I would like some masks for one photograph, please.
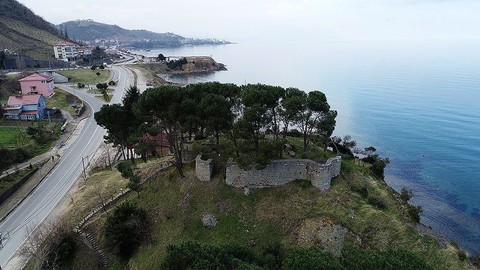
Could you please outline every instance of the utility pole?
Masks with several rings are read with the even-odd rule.
[[[83,172],[84,176],[84,180],[86,180],[86,172],[85,168],[84,157],[82,157]]]
[[[83,171],[84,179],[85,181],[87,177],[86,173],[86,170],[90,164],[89,163],[88,157],[92,154],[88,155],[84,157],[82,157],[82,161]],[[85,160],[87,161],[87,165],[85,167]]]

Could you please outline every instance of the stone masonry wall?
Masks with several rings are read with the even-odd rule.
[[[341,160],[340,156],[326,160],[328,161],[324,164],[309,160],[302,159],[282,160],[278,160],[274,161],[263,170],[250,170],[246,171],[240,168],[230,159],[226,167],[226,183],[232,186],[241,188],[245,187],[254,188],[258,188],[283,185],[288,183],[297,179],[303,179],[311,181],[312,185],[323,191],[328,189],[332,178],[340,175]]]
[[[195,158],[196,168],[196,174],[197,178],[201,181],[210,181],[213,174],[213,164],[212,159],[204,160],[201,159],[201,155],[197,155],[196,160]]]

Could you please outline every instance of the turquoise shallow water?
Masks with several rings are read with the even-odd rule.
[[[335,134],[340,135],[350,134],[362,147],[372,145],[391,160],[386,172],[386,182],[397,190],[405,186],[414,191],[413,203],[421,205],[424,210],[421,221],[450,240],[455,241],[470,252],[480,252],[480,52],[478,48],[480,41],[444,41],[348,42],[286,43],[253,42],[220,46],[187,47],[155,50],[137,53],[154,56],[161,53],[167,56],[210,55],[216,60],[227,65],[228,71],[190,76],[178,76],[171,79],[183,82],[221,81],[240,84],[249,83],[261,83],[299,88],[306,91],[320,90],[325,92],[332,108],[339,112]]]

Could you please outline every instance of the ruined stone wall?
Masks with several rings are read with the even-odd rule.
[[[327,160],[325,164],[320,163],[310,160],[301,159],[281,160],[274,161],[262,170],[244,170],[238,167],[238,165],[231,160],[227,163],[226,170],[226,183],[231,186],[257,188],[283,185],[288,183],[297,179],[303,179],[311,181],[312,185],[323,191],[328,189],[332,178],[339,175],[341,164],[341,157],[336,157]]]
[[[197,178],[201,181],[210,181],[212,177],[213,173],[213,164],[212,159],[204,160],[201,159],[201,155],[198,155],[195,160],[196,168],[196,170],[195,168]]]

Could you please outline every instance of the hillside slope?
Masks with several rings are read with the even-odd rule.
[[[44,60],[53,59],[53,50],[51,44],[64,40],[58,33],[56,29],[48,22],[36,15],[29,9],[16,1],[12,0],[0,0],[0,50],[6,49],[14,53],[21,55],[25,55],[35,59]]]
[[[180,179],[174,169],[158,174],[156,178],[148,181],[138,194],[131,193],[119,201],[129,201],[146,210],[151,219],[151,240],[143,245],[133,257],[123,260],[109,252],[103,233],[107,214],[101,213],[86,224],[83,230],[94,236],[107,255],[111,269],[158,269],[167,255],[169,245],[177,245],[190,241],[216,246],[227,245],[246,247],[259,256],[270,247],[280,245],[287,254],[295,250],[314,246],[340,256],[338,260],[352,261],[354,266],[346,269],[369,269],[355,266],[357,260],[380,260],[381,252],[404,251],[417,257],[431,269],[473,269],[472,265],[459,259],[461,252],[453,245],[439,242],[431,236],[419,234],[409,216],[407,205],[382,181],[374,178],[364,165],[349,161],[344,161],[341,175],[333,181],[332,186],[327,192],[321,192],[306,181],[297,181],[280,187],[252,190],[247,197],[243,191],[226,185],[221,174],[209,183],[197,181],[192,165],[186,169],[186,178]],[[119,172],[106,170],[95,174],[80,187],[80,192],[73,196],[77,202],[89,201],[89,207],[73,205],[68,218],[75,223],[98,203],[88,191],[124,181]],[[87,263],[81,257],[88,251],[82,247],[74,256],[74,265],[78,268],[100,269],[93,266],[94,257]],[[201,219],[207,214],[214,214],[218,222],[214,228],[205,228]],[[143,175],[148,175],[159,165],[146,163],[136,168]],[[111,192],[118,192],[118,185]],[[260,269],[280,269],[264,267]],[[103,193],[103,197],[111,196]]]
[[[187,44],[190,45],[208,45],[231,44],[227,41],[222,41],[215,39],[196,39],[188,38],[172,33],[158,33],[146,30],[131,30],[125,29],[117,25],[112,25],[96,22],[92,20],[77,20],[65,22],[57,26],[59,31],[66,32],[71,39],[81,41],[105,45],[118,45],[129,48],[144,48],[173,47]]]
[[[180,43],[184,38],[184,37],[171,33],[157,33],[145,30],[128,30],[116,25],[103,24],[92,20],[78,20],[74,21],[65,22],[57,26],[60,30],[66,30],[70,38],[77,40],[92,41],[99,39],[106,40],[115,39],[122,42],[147,39],[162,42],[166,44],[170,43],[175,44]]]

